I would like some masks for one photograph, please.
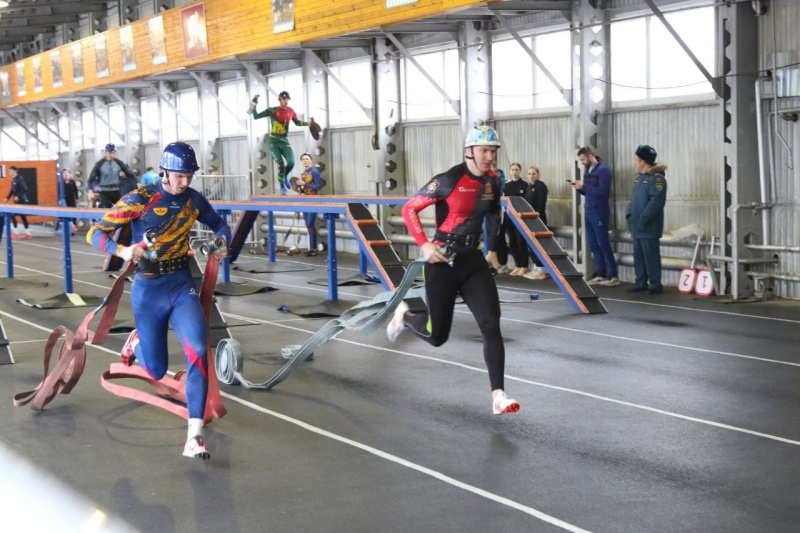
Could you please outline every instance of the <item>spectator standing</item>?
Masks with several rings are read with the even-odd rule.
[[[515,268],[508,274],[512,276],[523,276],[528,273],[528,249],[527,244],[521,236],[513,222],[509,217],[505,216],[503,221],[503,225],[508,241],[509,251],[514,260]],[[512,179],[505,184],[504,193],[505,197],[518,196],[523,197],[528,189],[528,185],[527,181],[521,178],[521,163],[512,163],[510,167]]]
[[[548,189],[546,185],[540,178],[540,171],[538,167],[534,166],[530,166],[527,170],[528,189],[525,194],[525,199],[538,214],[541,221],[547,226],[547,222],[546,207],[548,195]],[[531,253],[535,268],[524,276],[529,279],[539,280],[547,278],[543,265],[536,254]],[[521,240],[520,246],[527,247],[527,243],[520,234]]]
[[[596,270],[588,284],[600,284],[606,286],[615,286],[620,284],[617,271],[617,266],[608,236],[610,215],[609,197],[611,192],[612,180],[611,172],[603,160],[597,157],[589,146],[581,148],[578,152],[578,159],[584,167],[583,179],[571,182],[578,193],[585,196],[584,208],[586,237],[594,259]]]
[[[667,190],[667,184],[664,173],[667,167],[663,164],[656,164],[657,151],[648,145],[640,145],[635,152],[634,164],[637,172],[634,182],[631,198],[626,217],[633,238],[635,279],[635,284],[628,292],[646,292],[650,294],[662,293],[660,244],[659,240],[663,233],[664,213]]]
[[[101,207],[109,208],[118,202],[122,195],[121,191],[124,186],[129,191],[127,184],[123,186],[119,177],[123,176],[127,180],[133,180],[134,184],[136,179],[127,165],[116,157],[116,146],[110,143],[105,146],[105,157],[97,162],[94,166],[87,181],[87,190],[90,200],[94,200],[99,195]]]
[[[9,167],[9,174],[12,179],[11,188],[6,198],[4,203],[8,203],[10,199],[14,199],[15,204],[23,205],[29,203],[28,192],[28,188],[22,176],[18,174],[18,168],[13,165]],[[28,221],[26,215],[22,214],[20,216],[24,227],[25,233],[20,236],[17,229],[17,219],[16,215],[12,216],[12,222],[13,226],[11,238],[31,239],[31,235]]]
[[[70,170],[66,169],[62,171],[62,177],[63,197],[65,206],[75,208],[77,204],[78,190],[76,182],[72,179]],[[72,220],[72,230],[73,232],[77,231],[77,228],[74,217]]]
[[[319,172],[319,170],[313,166],[313,159],[310,153],[303,153],[300,159],[304,169],[297,186],[299,194],[308,195],[320,195],[325,183]],[[305,256],[316,256],[318,253],[317,244],[317,236],[316,223],[317,213],[309,212],[303,214],[309,238],[309,249]]]

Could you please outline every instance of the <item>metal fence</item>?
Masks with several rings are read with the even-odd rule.
[[[242,175],[208,175],[196,174],[190,186],[199,191],[210,201],[246,201],[252,193],[252,187],[248,176]],[[203,224],[197,221],[190,236],[190,246],[194,249],[213,238],[213,232]],[[230,211],[226,217],[226,221],[232,230],[241,211]],[[255,239],[255,235],[252,231],[246,242],[251,244]]]

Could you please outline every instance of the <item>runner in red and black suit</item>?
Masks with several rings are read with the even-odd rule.
[[[519,403],[504,392],[505,350],[500,328],[500,305],[496,286],[488,264],[478,248],[485,218],[490,242],[496,237],[500,221],[500,184],[498,175],[491,170],[491,163],[500,144],[496,132],[488,126],[479,126],[471,130],[465,143],[466,161],[431,179],[403,208],[403,217],[410,233],[416,240],[426,261],[424,272],[428,312],[412,313],[404,303],[399,306],[394,317],[387,327],[388,338],[394,341],[406,325],[418,336],[434,346],[442,346],[448,339],[452,324],[456,299],[459,293],[475,317],[483,337],[484,358],[487,365],[492,392],[492,403],[494,415],[518,411]],[[433,242],[429,242],[423,230],[418,212],[435,203],[436,219],[436,231]],[[493,241],[486,245],[491,249]]]

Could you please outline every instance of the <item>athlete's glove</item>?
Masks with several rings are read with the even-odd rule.
[[[248,115],[252,114],[255,110],[259,97],[259,95],[256,95],[252,98],[250,106],[248,108],[247,113]]]
[[[309,122],[309,131],[311,135],[315,140],[319,140],[321,133],[322,129],[319,124],[315,122],[312,117]]]

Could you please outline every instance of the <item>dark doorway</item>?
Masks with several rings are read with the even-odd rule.
[[[27,193],[29,204],[36,205],[38,204],[37,168],[24,168],[18,167],[18,174],[23,178],[28,189]]]

